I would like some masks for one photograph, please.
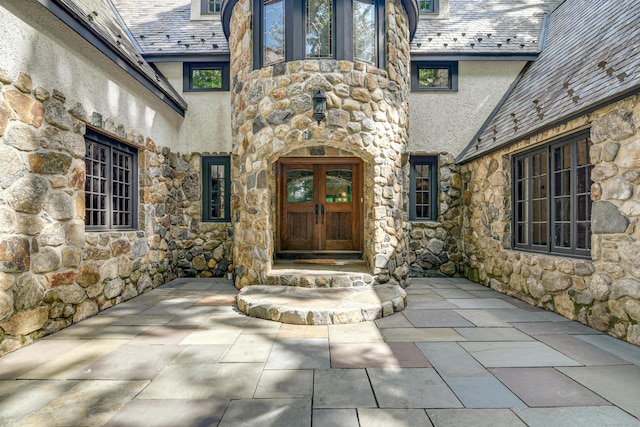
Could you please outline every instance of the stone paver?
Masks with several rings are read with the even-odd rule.
[[[312,427],[359,427],[358,416],[355,409],[313,409],[313,416]]]
[[[502,368],[490,370],[494,375],[530,407],[594,406],[606,406],[610,404],[590,390],[552,368]]]
[[[469,426],[478,427],[525,427],[526,425],[512,411],[505,409],[430,409],[426,411],[432,422],[434,427],[465,427]]]
[[[460,344],[464,349],[486,367],[530,367],[553,366],[576,366],[581,364],[574,360],[539,342],[461,342]]]
[[[338,343],[330,345],[331,361],[332,368],[354,368],[387,367],[391,368],[398,367],[431,367],[431,365],[418,348],[415,343]]]
[[[105,426],[112,427],[133,426],[176,427],[176,420],[180,420],[180,424],[186,426],[217,426],[231,401],[222,399],[182,400],[157,400],[135,399],[130,401],[113,417],[109,421]]]
[[[313,408],[347,408],[376,407],[376,400],[373,394],[367,373],[364,369],[330,369],[326,370],[315,370],[314,379],[314,385]]]
[[[252,400],[235,400],[231,402],[218,426],[221,427],[255,427],[257,422],[260,427],[304,426],[309,426],[311,423],[311,403],[309,399],[254,399]]]
[[[408,306],[404,311],[377,320],[348,325],[288,325],[245,316],[229,303],[237,292],[230,282],[219,279],[179,279],[0,358],[0,425],[49,426],[61,425],[120,426],[153,425],[289,426],[293,427],[348,426],[374,427],[453,426],[640,426],[640,348],[463,279],[421,278],[408,289]]]
[[[627,365],[623,366],[602,366],[571,368],[558,368],[559,371],[626,411],[635,416],[640,418],[640,367],[632,365]]]
[[[253,398],[287,398],[310,397],[313,395],[314,381],[314,370],[266,370],[263,371],[255,393]]]
[[[612,407],[564,407],[562,408],[515,408],[514,412],[531,427],[581,426],[616,427],[640,427],[640,420],[636,419],[618,408]]]
[[[460,402],[434,369],[430,368],[382,368],[367,369],[380,408],[454,408],[463,407]]]
[[[358,415],[361,427],[414,427],[412,426],[428,427],[432,425],[425,411],[421,409],[386,409],[358,408]]]

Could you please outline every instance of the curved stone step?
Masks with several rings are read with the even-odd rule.
[[[237,307],[244,313],[250,316],[291,324],[321,325],[355,323],[383,318],[404,309],[406,305],[406,292],[398,285],[383,284],[381,285],[344,288],[310,288],[286,286],[260,285],[252,285],[241,289],[237,297]]]

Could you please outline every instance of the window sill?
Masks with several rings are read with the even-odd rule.
[[[531,256],[543,256],[553,258],[564,259],[572,261],[578,261],[576,260],[584,261],[592,263],[594,262],[590,255],[586,256],[581,255],[569,254],[550,252],[537,251],[533,250],[516,248],[511,248],[503,250],[516,253],[523,254],[527,254]]]

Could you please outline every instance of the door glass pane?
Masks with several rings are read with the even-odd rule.
[[[372,1],[362,0],[354,0],[353,5],[353,45],[354,59],[368,63],[375,64],[376,52],[376,36],[375,13],[375,6]]]
[[[341,170],[337,169],[335,170],[330,170],[326,172],[326,202],[352,202],[352,190],[353,174],[352,170]]]
[[[309,202],[313,201],[313,170],[301,169],[293,169],[287,171],[287,202]]]
[[[306,19],[306,58],[321,58],[332,57],[332,23],[333,19],[332,8],[333,0],[307,0]]]
[[[264,0],[263,41],[263,64],[267,65],[279,62],[284,61],[285,57],[285,12],[283,0]]]

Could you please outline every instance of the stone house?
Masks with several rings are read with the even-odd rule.
[[[593,4],[584,0],[306,0],[176,0],[152,3],[140,0],[6,0],[0,7],[0,164],[0,355],[176,278],[230,276],[239,289],[258,284],[312,286],[407,286],[414,276],[463,276],[640,345],[640,247],[637,226],[640,209],[639,65],[640,5],[630,0]],[[367,272],[359,277],[278,275],[278,264],[295,257],[358,259]]]

